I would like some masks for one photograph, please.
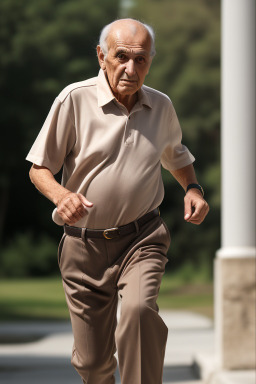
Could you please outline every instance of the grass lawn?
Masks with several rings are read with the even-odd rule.
[[[13,321],[20,320],[57,320],[68,319],[69,315],[66,305],[62,282],[60,277],[54,277],[52,278],[16,279],[2,280],[0,282],[0,321],[4,321],[9,320]]]
[[[159,294],[158,303],[160,309],[171,309],[188,310],[199,313],[213,319],[213,283],[209,282],[193,282],[187,283],[182,280],[178,277],[171,276],[166,274],[163,278]]]
[[[51,278],[17,279],[2,279],[0,282],[0,321],[41,320],[64,320],[69,318],[69,314],[67,308],[62,284],[60,276]],[[174,279],[169,275],[165,275],[163,279],[159,295],[158,304],[161,309],[176,309],[189,310],[203,314],[210,317],[213,317],[213,288],[211,283],[196,283],[184,284],[178,279]]]

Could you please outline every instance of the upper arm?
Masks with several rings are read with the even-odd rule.
[[[73,121],[70,116],[70,111],[72,108],[72,103],[70,98],[65,99],[66,106],[57,99],[55,100],[42,128],[39,133],[26,159],[34,164],[48,168],[54,174],[58,173],[63,165],[65,159],[71,151],[76,141],[76,134]]]

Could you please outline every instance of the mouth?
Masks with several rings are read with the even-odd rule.
[[[120,80],[121,81],[129,84],[133,84],[138,82],[135,80],[121,79]]]

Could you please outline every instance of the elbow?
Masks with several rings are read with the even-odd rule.
[[[29,176],[30,180],[32,183],[33,185],[34,183],[34,167],[33,164],[29,172]]]

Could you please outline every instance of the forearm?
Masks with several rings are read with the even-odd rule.
[[[198,183],[193,165],[191,163],[190,165],[174,171],[171,171],[172,176],[176,179],[186,192],[186,188],[188,185],[193,183],[198,184]]]
[[[48,168],[40,166],[33,164],[30,170],[29,174],[31,181],[40,192],[57,206],[59,202],[63,197],[71,192],[59,184],[55,179],[52,173]]]

